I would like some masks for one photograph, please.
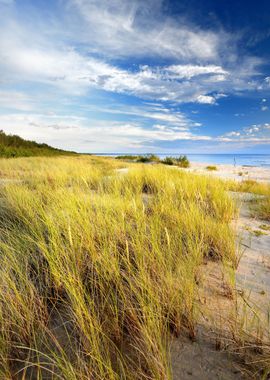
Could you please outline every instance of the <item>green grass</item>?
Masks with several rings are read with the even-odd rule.
[[[163,164],[168,165],[170,166],[175,165],[176,162],[175,161],[172,157],[165,157],[162,161]]]
[[[222,182],[164,166],[131,165],[128,174],[118,175],[115,170],[123,164],[109,158],[75,157],[4,159],[0,161],[1,178],[17,180],[0,186],[0,228],[1,232],[0,305],[0,379],[11,379],[19,371],[20,378],[37,379],[47,374],[53,379],[114,379],[157,380],[172,379],[169,349],[170,337],[179,335],[185,327],[194,337],[196,322],[199,314],[197,277],[204,259],[223,260],[235,266],[235,238],[229,223],[235,213],[235,207]]]
[[[142,155],[138,156],[136,161],[140,163],[146,163],[155,162],[159,162],[159,158],[155,155],[153,154],[149,154],[147,155]]]
[[[173,165],[183,168],[188,168],[190,165],[190,163],[186,156],[180,156],[176,158],[172,157],[166,157],[160,162],[163,164],[172,166]]]
[[[116,156],[115,159],[120,160],[135,161],[139,158],[138,157],[137,155],[118,155],[120,156]]]
[[[75,152],[69,152],[52,147],[46,144],[40,144],[34,141],[26,140],[16,135],[8,135],[1,131],[0,132],[0,157],[10,158],[19,157],[44,156],[71,155],[75,155]]]
[[[173,165],[184,168],[188,168],[190,165],[190,163],[186,156],[180,156],[176,158],[174,157],[166,157],[160,161],[159,157],[153,154],[147,154],[145,155],[125,155],[117,156],[116,159],[119,160],[130,162],[145,163],[159,163],[171,166]]]
[[[147,163],[160,162],[159,157],[153,154],[146,154],[144,155],[124,155],[116,156],[115,159],[119,160],[135,162],[142,163]]]

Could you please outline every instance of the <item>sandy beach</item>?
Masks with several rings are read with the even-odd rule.
[[[260,182],[270,182],[270,168],[266,167],[248,166],[236,165],[236,166],[228,164],[218,164],[214,165],[210,163],[209,164],[205,163],[199,163],[191,162],[191,165],[189,169],[185,169],[191,172],[201,174],[206,174],[212,176],[220,177],[220,178],[240,181],[247,180],[252,180]],[[206,170],[207,166],[215,166],[218,170]]]

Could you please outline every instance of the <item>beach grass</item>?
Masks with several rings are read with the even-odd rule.
[[[250,206],[253,216],[259,218],[263,220],[270,221],[270,183],[260,182],[253,180],[247,179],[249,180],[237,181],[227,181],[228,189],[233,191],[254,194],[254,199],[250,202]]]
[[[206,259],[226,261],[233,268],[236,264],[235,237],[229,223],[237,211],[221,181],[158,165],[129,164],[129,171],[123,174],[117,171],[124,164],[114,159],[78,156],[74,157],[4,159],[0,161],[1,184],[0,191],[1,266],[0,271],[0,327],[0,378],[10,379],[16,376],[23,379],[51,378],[56,379],[148,379],[163,380],[172,378],[169,350],[171,336],[179,336],[183,329],[187,330],[190,337],[195,337],[195,328],[200,308],[198,300],[198,279],[202,262]]]
[[[208,165],[210,166],[206,166],[206,170],[211,171],[217,171],[217,166],[213,165]]]

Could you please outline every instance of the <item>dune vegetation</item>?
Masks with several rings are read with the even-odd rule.
[[[0,130],[0,157],[10,158],[17,157],[45,156],[53,156],[75,154],[75,152],[68,152],[60,149],[54,148],[44,143],[40,144],[34,141],[25,140],[19,136],[15,135],[9,135]]]
[[[206,170],[211,171],[217,171],[217,167],[214,165],[208,165],[210,166],[206,166]]]
[[[263,220],[270,221],[270,184],[266,183],[258,182],[250,179],[239,182],[234,182],[232,181],[228,182],[229,189],[234,191],[250,193],[256,195],[251,203],[251,208],[253,215]]]
[[[144,155],[122,155],[114,157],[118,160],[130,162],[145,163],[158,163],[167,165],[172,166],[176,166],[184,168],[186,168],[190,167],[190,163],[186,155],[181,155],[178,157],[172,157],[168,156],[163,159],[161,159],[157,156],[153,154],[148,154]]]
[[[1,182],[0,223],[1,234],[0,317],[1,332],[0,341],[0,379],[45,379],[172,379],[169,353],[170,339],[185,330],[193,340],[199,312],[198,289],[200,281],[200,270],[203,260],[222,260],[232,267],[236,264],[234,235],[229,223],[235,213],[235,205],[227,194],[222,182],[159,165],[130,165],[128,172],[118,171],[124,164],[112,159],[79,156],[75,157],[1,159],[0,164]]]

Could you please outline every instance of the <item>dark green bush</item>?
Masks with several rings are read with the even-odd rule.
[[[159,162],[159,158],[156,155],[152,154],[148,154],[146,155],[138,156],[137,161],[138,162],[142,163],[155,162]]]
[[[115,159],[122,160],[131,160],[133,161],[138,159],[138,156],[136,155],[118,155],[120,156],[116,156]]]
[[[175,163],[174,159],[170,157],[165,157],[162,161],[163,164],[168,165],[174,165]]]
[[[177,165],[183,168],[188,168],[190,165],[190,163],[186,155],[182,155],[184,156],[178,156],[180,157],[176,158],[176,161]]]
[[[217,167],[213,165],[210,165],[205,168],[209,171],[216,171],[217,169]]]

